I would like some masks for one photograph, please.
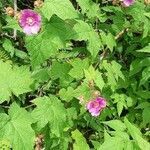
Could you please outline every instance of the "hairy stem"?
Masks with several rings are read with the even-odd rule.
[[[17,0],[14,0],[14,17],[16,20],[17,7]],[[14,35],[13,35],[15,40],[16,40],[17,32],[16,28],[15,30],[14,28]]]

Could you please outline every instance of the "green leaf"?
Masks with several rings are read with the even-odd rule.
[[[84,148],[84,150],[90,150],[90,149],[86,141],[86,139],[85,139],[80,131],[76,129],[76,130],[72,132],[72,137],[75,141],[75,143],[73,145],[73,149],[76,150],[81,150],[81,148]]]
[[[122,124],[122,121],[118,120],[117,120],[112,120],[108,121],[102,122],[107,125],[113,129],[117,131],[123,131],[127,128],[126,127],[123,122]]]
[[[89,18],[91,18],[99,16],[100,12],[99,13],[100,10],[98,5],[91,0],[77,0],[78,3],[82,10],[82,13],[85,14],[86,13]]]
[[[65,63],[59,63],[61,62],[54,61],[52,64],[51,70],[50,71],[50,75],[53,81],[54,80],[59,79],[60,83],[61,86],[64,87],[68,87],[70,83],[70,81],[71,83],[73,79],[69,74],[69,72],[71,68],[71,65],[68,63],[63,62]]]
[[[52,134],[54,134],[59,137],[60,137],[63,132],[63,131],[66,126],[66,114],[67,114],[66,110],[60,100],[56,99],[58,98],[54,96],[49,96],[51,97],[43,97],[37,98],[33,100],[33,103],[37,105],[37,109],[36,107],[32,112],[32,117],[36,120],[38,128],[40,129],[44,128],[49,122],[50,129]]]
[[[4,150],[10,150],[11,148],[11,144],[9,140],[2,139],[4,140],[0,140],[0,148]]]
[[[7,139],[11,142],[12,148],[15,150],[33,150],[34,143],[35,137],[35,135],[33,129],[31,128],[31,124],[33,121],[33,120],[28,112],[22,108],[21,108],[15,103],[13,103],[10,108],[8,114],[9,112],[9,115],[2,113],[0,115],[0,138]]]
[[[41,9],[42,12],[47,19],[50,19],[52,15],[56,14],[58,16],[63,19],[69,19],[78,18],[78,16],[77,12],[74,8],[72,4],[69,0],[45,0],[44,3],[43,7]]]
[[[148,66],[149,68],[150,62],[150,58],[148,57],[147,57],[143,59],[136,59],[131,63],[130,68],[130,73],[129,71],[130,76],[131,76],[137,73],[144,67]]]
[[[99,148],[100,142],[92,140],[91,139],[92,145],[93,145],[95,150],[97,150]]]
[[[64,76],[67,76],[71,68],[71,65],[67,63],[62,63],[55,61],[52,63],[51,71],[50,69],[50,75],[53,80],[60,78],[62,78],[62,79],[66,77]]]
[[[132,142],[134,141],[128,141],[126,144],[124,149],[127,150],[141,150],[135,145],[136,144]]]
[[[150,106],[148,107],[147,107],[143,110],[142,114],[144,126],[145,125],[147,124],[150,123],[150,113],[149,109],[150,111]]]
[[[7,25],[2,28],[6,29],[4,28],[10,28],[15,29],[19,31],[22,31],[22,29],[19,25],[17,19],[15,19],[11,17],[8,16],[6,17]]]
[[[39,34],[34,36],[30,36],[26,37],[26,46],[29,52],[31,59],[31,63],[34,69],[37,65],[38,66],[44,62],[44,61],[50,57],[55,57],[58,52],[59,49],[67,47],[66,46],[67,41],[70,39],[70,34],[74,32],[72,29],[72,27],[59,18],[55,16],[53,16],[50,21],[45,23],[42,30]]]
[[[110,33],[109,32],[107,36],[104,32],[101,32],[101,37],[104,45],[108,45],[106,46],[111,50],[109,51],[113,52],[113,48],[116,46],[116,42],[114,36]]]
[[[61,99],[66,101],[67,102],[71,101],[73,99],[74,95],[74,89],[71,87],[66,88],[68,89],[64,89],[64,88],[59,91],[59,95]]]
[[[145,84],[148,80],[150,77],[150,67],[146,67],[146,69],[145,67],[142,73],[142,77],[140,81],[140,85]]]
[[[123,110],[124,106],[125,105],[121,102],[118,102],[117,105],[117,111],[119,116],[120,116]]]
[[[126,102],[126,101],[128,97],[124,94],[118,94],[116,93],[114,94],[110,97],[114,99],[114,103],[117,103],[117,111],[119,116],[120,116],[124,107],[126,108],[127,107]]]
[[[129,132],[132,137],[137,143],[138,145],[141,149],[142,150],[149,150],[150,148],[150,144],[143,138],[141,133],[139,129],[130,123],[127,119],[126,117],[124,121],[127,128]]]
[[[31,77],[31,73],[29,72],[29,68],[28,68],[24,66],[19,67],[17,66],[12,66],[11,64],[0,61],[0,93],[0,103],[4,102],[5,100],[9,100],[9,98],[12,94],[12,93],[18,96],[21,94],[26,93],[30,91],[31,91],[30,85],[31,86],[33,82],[33,79]]]
[[[149,45],[139,50],[136,51],[139,52],[150,53],[150,42]]]
[[[83,98],[83,102],[84,100],[85,102],[90,100],[92,97],[92,92],[87,82],[85,80],[81,85],[76,88],[78,89],[75,89],[75,90],[74,94],[75,92],[74,96],[78,99]]]
[[[107,140],[102,144],[98,150],[109,150],[107,149],[116,150],[124,150],[125,143],[124,142],[121,138],[116,137],[113,137],[109,138],[109,140]]]
[[[100,72],[97,70],[96,71],[92,65],[89,67],[89,68],[84,70],[85,74],[86,80],[90,81],[93,80],[98,87],[102,90],[105,84]]]
[[[143,102],[139,104],[136,108],[137,109],[143,109],[149,107],[150,107],[150,103],[148,102]]]
[[[15,49],[12,44],[10,40],[6,39],[5,40],[3,43],[3,46],[6,51],[10,53],[11,57],[13,57]]]
[[[130,137],[128,133],[127,133],[125,129],[125,131],[121,131],[117,130],[118,131],[111,131],[111,135],[115,137],[116,137],[120,138],[118,137],[122,138],[123,141],[130,141]],[[126,130],[126,126],[124,124],[125,128]]]
[[[84,59],[82,60],[78,58],[76,59],[74,59],[71,63],[71,64],[73,68],[70,70],[69,75],[73,77],[73,78],[80,79],[84,77],[84,69],[88,68],[89,66],[89,60],[88,59]]]
[[[81,21],[79,21],[75,24],[74,29],[76,32],[77,33],[73,35],[74,39],[76,40],[83,41],[81,40],[87,41],[87,49],[91,54],[93,58],[95,58],[99,51],[102,46],[101,41],[99,36],[90,25],[85,22]]]
[[[112,87],[110,88],[114,91],[116,89],[118,82],[119,78],[122,78],[120,79],[125,80],[125,78],[121,70],[122,66],[118,63],[115,61],[113,61],[109,63],[105,60],[104,60],[102,64],[102,65],[107,72],[108,84]]]
[[[44,69],[35,70],[32,74],[32,77],[39,82],[43,82],[47,81],[50,77],[50,72],[49,74],[50,70],[48,68],[44,68]]]

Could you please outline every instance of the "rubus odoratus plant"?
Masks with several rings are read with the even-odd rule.
[[[2,0],[0,3],[0,103],[0,150],[43,150],[109,150],[150,150],[150,49],[150,0],[43,0]]]

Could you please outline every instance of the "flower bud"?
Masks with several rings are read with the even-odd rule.
[[[81,104],[85,103],[84,102],[84,95],[83,97],[82,95],[78,97],[80,105]]]
[[[144,2],[147,6],[148,5],[150,4],[150,0],[144,0]]]
[[[119,0],[112,0],[112,4],[114,5],[118,5],[119,4]]]
[[[94,82],[95,81],[91,80],[88,82],[88,86],[92,89],[94,86]]]
[[[20,12],[16,12],[15,17],[18,21],[19,20],[21,16],[21,13]]]
[[[34,6],[35,8],[39,8],[42,7],[43,3],[43,1],[41,0],[37,0],[35,1],[34,2]]]
[[[14,9],[11,7],[7,7],[6,10],[6,14],[9,16],[13,17],[14,15]]]
[[[100,96],[100,91],[97,90],[93,92],[93,97],[96,98]]]

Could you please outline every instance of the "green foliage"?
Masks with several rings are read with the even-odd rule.
[[[83,41],[81,40],[87,41],[87,50],[91,53],[92,57],[94,57],[95,58],[101,47],[102,46],[101,41],[99,36],[94,30],[91,25],[90,25],[85,22],[80,20],[81,21],[79,21],[75,24],[73,29],[75,30],[76,34],[74,36],[75,40]]]
[[[63,19],[68,19],[77,18],[78,16],[78,15],[73,6],[69,0],[62,0],[64,1],[58,0],[45,0],[44,6],[43,6],[41,10],[44,16],[48,19],[50,19],[53,14],[55,14],[59,17]]]
[[[142,135],[138,128],[137,128],[133,125],[126,119],[125,120],[125,124],[129,132],[132,137],[137,143],[139,147],[143,150],[145,149],[146,150],[150,149],[150,145],[146,140],[142,138]]]
[[[11,17],[5,11],[8,6],[13,7],[13,1],[10,0],[0,1],[0,101],[0,150],[31,150],[35,149],[56,150],[78,150],[82,149],[89,150],[149,150],[150,146],[149,142],[150,136],[150,73],[150,8],[148,4],[141,0],[136,0],[130,7],[123,7],[121,0],[114,1],[104,0],[44,0],[42,6],[34,8],[34,1],[17,0],[17,12],[26,9],[32,9],[40,15],[42,21],[40,30],[37,34],[31,35],[25,35],[17,17]],[[102,97],[106,99],[107,106],[101,110],[100,115],[94,118],[87,109],[87,103],[98,97]]]
[[[126,126],[119,120],[113,120],[104,122],[103,123],[107,125],[113,129],[117,131],[125,131],[126,130]]]
[[[81,1],[83,0],[77,0],[78,3],[82,10],[82,14],[87,14],[88,17],[91,18],[100,16],[99,6],[91,0],[87,0]]]
[[[82,146],[83,149],[83,146],[85,150],[89,150],[90,149],[87,143],[86,142],[86,141],[82,134],[79,130],[76,130],[72,132],[72,137],[75,141],[74,146],[73,144],[73,149],[76,150],[80,150]]]
[[[31,57],[31,63],[33,67],[34,68],[42,63],[47,59],[50,57],[54,57],[57,55],[58,51],[58,49],[65,48],[66,46],[67,40],[69,40],[71,35],[73,31],[71,26],[64,21],[59,18],[55,16],[53,16],[49,22],[45,22],[45,23],[43,26],[43,31],[39,34],[35,36],[27,37],[26,40],[26,46],[29,51],[29,53]]]
[[[84,74],[84,69],[88,68],[89,64],[88,59],[80,60],[82,59],[74,59],[71,63],[71,64],[73,68],[70,70],[69,75],[70,75],[74,78],[78,79],[82,79],[84,76],[83,72]]]
[[[53,96],[49,96],[51,97],[46,97],[38,98],[33,100],[33,103],[37,105],[37,108],[33,110],[32,115],[32,117],[36,120],[37,124],[37,126],[39,130],[43,128],[48,124],[49,124],[51,131],[52,134],[54,134],[59,137],[62,133],[64,129],[66,126],[66,111],[62,104],[60,100]]]
[[[136,51],[138,52],[143,52],[150,53],[150,43],[149,45],[139,50]]]
[[[24,109],[19,107],[16,103],[13,103],[10,107],[8,114],[2,113],[0,115],[0,137],[1,139],[5,139],[10,141],[13,149],[18,150],[22,149],[27,150],[32,150],[34,145],[34,142],[35,134],[32,128],[31,127],[32,122],[33,124],[33,120],[31,117],[30,113],[29,113],[25,110]]]
[[[16,96],[19,96],[21,94],[26,93],[30,91],[31,91],[31,84],[33,83],[33,79],[31,78],[31,74],[27,66],[23,66],[19,67],[17,66],[13,66],[9,63],[5,63],[1,61],[0,62],[0,71],[1,69],[0,76],[0,103],[4,102],[6,100],[8,101],[13,92]]]

